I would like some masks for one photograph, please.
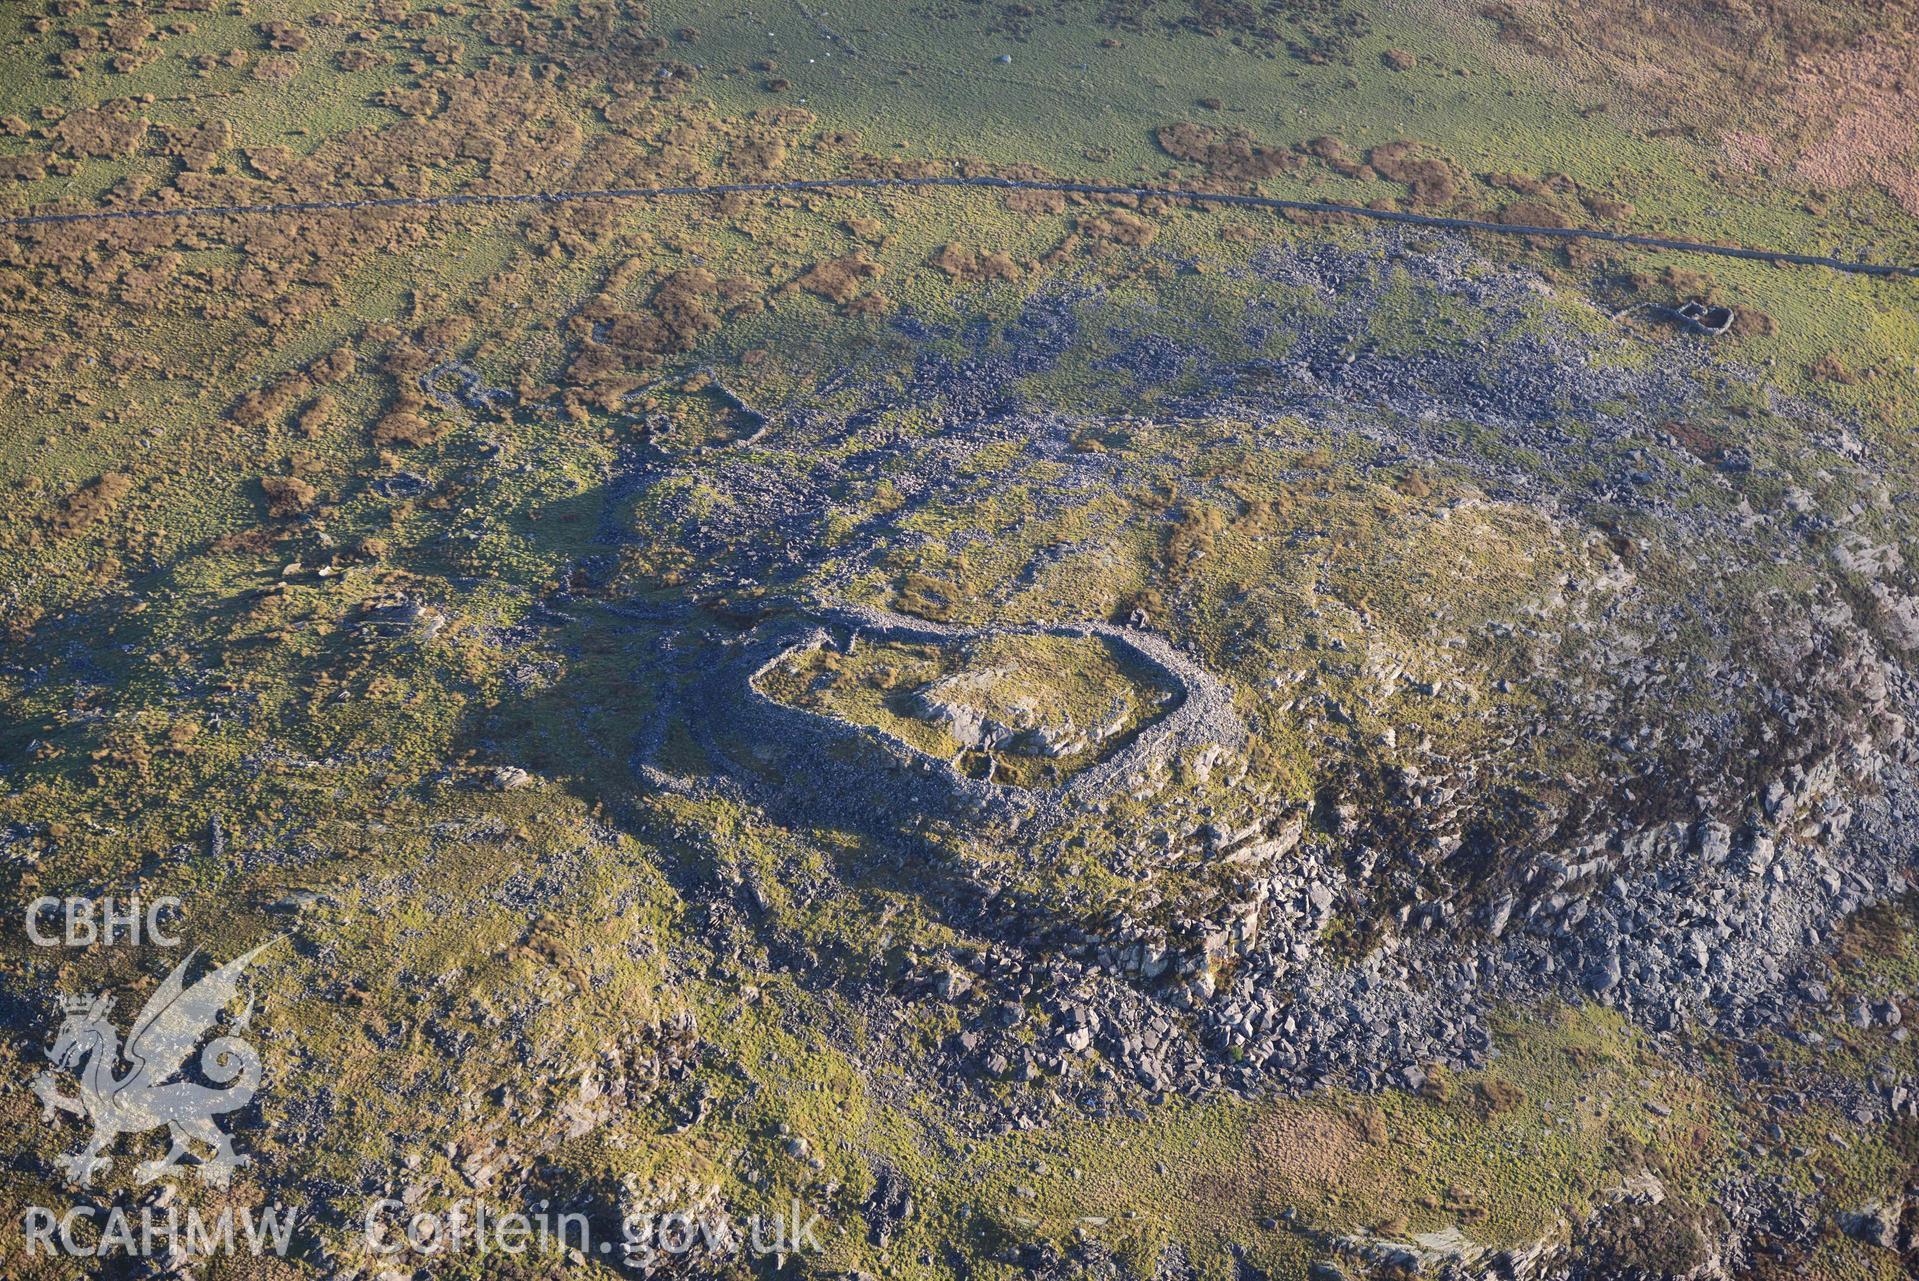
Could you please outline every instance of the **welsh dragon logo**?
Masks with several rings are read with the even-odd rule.
[[[63,1020],[47,1055],[56,1068],[74,1074],[80,1086],[76,1097],[61,1093],[55,1072],[42,1072],[32,1084],[50,1124],[62,1110],[86,1118],[94,1131],[82,1150],[60,1157],[57,1164],[82,1188],[112,1165],[106,1152],[119,1136],[168,1127],[171,1149],[160,1158],[138,1164],[134,1175],[142,1183],[164,1177],[189,1154],[189,1139],[214,1149],[198,1168],[199,1177],[210,1186],[226,1187],[233,1170],[251,1160],[234,1153],[230,1137],[215,1124],[214,1117],[245,1107],[253,1098],[261,1081],[261,1060],[252,1045],[234,1035],[246,1029],[252,1010],[251,999],[226,1033],[208,1041],[199,1058],[201,1072],[221,1089],[173,1078],[184,1068],[194,1048],[238,993],[241,973],[273,940],[214,970],[189,987],[184,980],[197,949],[176,966],[144,1005],[123,1046],[109,1017],[113,997],[62,998]],[[122,1058],[130,1066],[123,1076],[114,1074]]]

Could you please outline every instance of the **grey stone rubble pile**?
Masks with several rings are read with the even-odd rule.
[[[1199,1073],[1215,1084],[1246,1080],[1245,1066],[1292,1084],[1417,1085],[1425,1064],[1476,1065],[1490,1045],[1480,1014],[1487,1000],[1555,992],[1575,1000],[1598,999],[1635,1015],[1657,1031],[1702,1024],[1737,1031],[1776,1024],[1808,997],[1788,980],[1823,952],[1833,929],[1860,908],[1901,893],[1913,853],[1893,816],[1914,803],[1907,780],[1893,779],[1887,793],[1858,800],[1858,830],[1839,848],[1779,842],[1757,827],[1735,832],[1713,821],[1630,832],[1611,842],[1588,842],[1576,860],[1544,857],[1526,900],[1500,896],[1455,930],[1393,933],[1355,964],[1331,960],[1314,943],[1352,888],[1343,867],[1328,866],[1313,848],[1299,849],[1286,871],[1247,882],[1227,911],[1182,932],[1197,945],[1172,943],[1162,935],[1135,935],[1123,920],[1091,947],[1091,969],[1145,985],[1168,1015],[1141,1017],[1191,1031],[1196,1043],[1245,1067],[1203,1066]],[[1830,806],[1832,794],[1804,790],[1776,812],[1783,825]],[[1149,1067],[1123,1017],[1108,1020],[1123,1063]],[[1281,836],[1248,843],[1293,849],[1300,819],[1296,813],[1278,824]],[[1233,977],[1223,986],[1212,977],[1223,968]]]

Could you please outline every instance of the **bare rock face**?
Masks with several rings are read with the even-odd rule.
[[[1839,1226],[1847,1235],[1860,1242],[1886,1250],[1899,1249],[1899,1230],[1906,1207],[1900,1203],[1879,1202],[1867,1205],[1838,1216]]]
[[[988,709],[994,702],[991,686],[1014,677],[1006,668],[983,671],[965,672],[941,678],[917,690],[911,700],[914,713],[926,721],[942,726],[961,747],[974,750],[1003,750],[1033,727],[1037,712],[1030,700],[1016,700],[1002,710],[1011,714],[1012,724],[1001,723]]]
[[[1133,706],[1124,694],[1116,694],[1104,727],[1090,732],[1081,728],[1070,711],[1032,692],[1022,692],[1021,674],[1006,667],[957,673],[929,683],[914,692],[909,703],[915,715],[941,728],[963,749],[1056,759],[1077,755],[1111,740],[1123,731]]]

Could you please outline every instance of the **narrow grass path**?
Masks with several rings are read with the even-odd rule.
[[[598,200],[651,200],[729,195],[946,188],[1043,191],[1094,196],[1185,200],[1197,203],[1346,216],[1376,221],[1506,235],[1593,240],[1640,248],[1704,254],[1789,265],[1809,266],[1877,277],[1919,278],[1919,265],[1885,264],[1588,227],[1551,227],[1370,208],[1351,204],[1173,188],[1144,187],[978,176],[930,176],[922,177],[853,177],[683,186],[541,191],[524,193],[484,193],[226,205],[130,208],[0,216],[0,226],[9,227],[150,219],[178,219],[386,209],[426,209],[554,204]]]

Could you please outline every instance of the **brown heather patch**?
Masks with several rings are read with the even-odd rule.
[[[43,156],[25,155],[0,157],[0,179],[23,181],[38,181],[46,176],[46,161]]]
[[[261,555],[270,550],[281,534],[262,526],[253,526],[246,529],[224,533],[213,540],[209,547],[210,552],[222,555],[240,553],[251,555]]]
[[[260,483],[265,497],[269,516],[280,519],[309,512],[316,504],[317,492],[311,484],[297,477],[289,476],[265,476]]]
[[[1420,144],[1409,141],[1397,141],[1372,148],[1367,155],[1368,164],[1382,177],[1410,187],[1410,202],[1417,207],[1441,207],[1453,205],[1458,200],[1464,177],[1458,166],[1449,158],[1418,155]]]
[[[334,384],[351,377],[355,369],[355,358],[351,349],[342,347],[315,361],[309,372],[313,382],[320,384]]]
[[[1029,215],[1055,215],[1063,213],[1068,206],[1064,193],[1053,191],[1015,191],[1007,194],[1005,204],[1009,211]]]
[[[1177,159],[1202,165],[1209,176],[1220,179],[1251,181],[1269,177],[1299,168],[1303,160],[1289,148],[1274,148],[1257,144],[1242,130],[1227,131],[1211,126],[1182,122],[1161,127],[1155,134],[1161,148]]]
[[[1606,192],[1589,189],[1563,173],[1551,173],[1541,177],[1506,171],[1494,171],[1483,175],[1483,181],[1491,187],[1541,199],[1544,203],[1551,204],[1551,197],[1560,197],[1559,209],[1570,209],[1570,201],[1577,200],[1592,217],[1603,222],[1620,223],[1633,217],[1634,205]],[[1501,221],[1522,223],[1534,220],[1523,217],[1502,217]],[[1567,225],[1546,220],[1533,225]]]
[[[1512,1111],[1523,1105],[1526,1100],[1525,1092],[1520,1087],[1497,1076],[1488,1076],[1475,1083],[1474,1092],[1479,1113],[1486,1117]]]
[[[1779,157],[1775,144],[1769,137],[1752,131],[1734,129],[1725,131],[1720,138],[1720,153],[1723,164],[1732,172],[1744,175],[1755,174],[1761,169],[1778,163]]]
[[[749,139],[734,149],[729,158],[729,168],[740,176],[763,179],[778,174],[785,166],[788,156],[786,143],[778,137],[758,137]]]
[[[1715,463],[1723,456],[1724,442],[1708,428],[1699,424],[1690,422],[1671,421],[1664,424],[1665,430],[1670,434],[1689,452],[1703,461]]]
[[[1910,897],[1899,903],[1878,905],[1864,909],[1847,920],[1838,937],[1835,958],[1842,967],[1857,968],[1898,953],[1904,947],[1911,932],[1915,901]]]
[[[1782,88],[1788,75],[1816,60],[1848,50],[1877,35],[1906,31],[1919,7],[1913,0],[1758,0],[1684,0],[1652,7],[1633,0],[1598,0],[1578,5],[1560,5],[1547,0],[1501,0],[1478,9],[1480,19],[1494,24],[1502,41],[1551,58],[1557,72],[1634,93],[1650,106],[1667,110],[1675,119],[1711,122],[1743,114],[1743,108]]]
[[[391,58],[385,53],[363,47],[353,47],[341,51],[336,58],[336,64],[340,70],[347,72],[363,71],[390,62]]]
[[[1372,171],[1344,140],[1334,136],[1322,135],[1309,140],[1303,148],[1304,153],[1323,162],[1328,169],[1341,177],[1354,178],[1371,175]]]
[[[377,446],[386,447],[390,446],[417,447],[432,444],[447,430],[445,424],[430,422],[419,414],[408,410],[395,410],[386,414],[376,423],[372,433],[372,441]]]
[[[1496,220],[1509,226],[1520,227],[1563,228],[1575,225],[1577,220],[1554,202],[1534,199],[1522,199],[1510,203],[1499,210],[1495,216]],[[1545,235],[1530,235],[1525,237],[1525,243],[1536,250],[1545,250],[1563,244],[1559,239]]]
[[[1790,118],[1830,122],[1823,134],[1804,146],[1792,164],[1797,175],[1829,191],[1866,183],[1884,190],[1909,213],[1919,214],[1919,171],[1913,163],[1915,113],[1919,113],[1919,74],[1913,70],[1916,51],[1908,41],[1876,38],[1860,47],[1822,56],[1795,71],[1787,101]]]
[[[1524,199],[1512,202],[1501,209],[1498,215],[1498,221],[1509,226],[1535,226],[1561,228],[1573,225],[1569,216],[1557,206],[1541,200]]]
[[[282,84],[294,78],[300,70],[299,59],[289,54],[265,56],[256,61],[251,71],[252,78],[264,83]]]
[[[631,371],[658,365],[662,356],[688,351],[721,323],[712,305],[721,293],[721,281],[703,268],[686,268],[666,275],[642,311],[626,310],[612,297],[623,290],[631,273],[639,268],[639,260],[634,260],[614,272],[603,291],[575,314],[570,326],[582,343],[568,370],[569,380],[596,402],[611,405],[636,384]]]
[[[1003,251],[984,251],[954,243],[945,245],[930,257],[931,264],[952,277],[969,282],[988,279],[1017,280],[1021,274],[1018,265]]]
[[[1912,70],[1919,55],[1919,0],[1740,0],[1687,0],[1655,7],[1615,0],[1561,6],[1544,0],[1506,0],[1479,9],[1481,19],[1496,24],[1501,40],[1550,59],[1553,75],[1573,77],[1589,90],[1615,100],[1628,99],[1673,123],[1649,130],[1653,137],[1688,136],[1703,128],[1715,134],[1726,171],[1747,176],[1786,163],[1799,179],[1827,191],[1863,185],[1879,187],[1910,213],[1919,213],[1919,172],[1911,162],[1919,136],[1912,123],[1919,108],[1919,78]]]
[[[865,282],[883,276],[884,268],[868,259],[863,253],[856,253],[817,264],[801,276],[796,283],[801,289],[840,304],[848,303],[861,293]]]
[[[297,52],[310,45],[310,36],[291,24],[283,21],[269,21],[257,24],[257,28],[269,48],[278,51]]]
[[[49,519],[49,526],[55,534],[66,535],[78,533],[108,515],[131,490],[132,482],[126,475],[116,472],[107,472],[82,486],[67,497]]]
[[[58,122],[52,132],[57,149],[75,155],[101,159],[127,157],[137,152],[147,139],[150,124],[143,118],[134,116],[123,106],[110,106],[73,112]]]
[[[1098,242],[1138,247],[1150,244],[1157,235],[1157,228],[1151,223],[1135,214],[1122,209],[1078,220],[1077,228],[1080,232]]]
[[[1836,353],[1828,353],[1810,366],[1810,374],[1823,380],[1843,385],[1855,385],[1861,381],[1861,375],[1855,371]]]
[[[337,417],[338,407],[334,397],[327,393],[320,393],[300,411],[295,423],[303,435],[309,439],[318,437]]]
[[[1269,1108],[1250,1128],[1249,1144],[1261,1174],[1286,1195],[1301,1196],[1333,1186],[1362,1156],[1369,1139],[1364,1121],[1320,1107],[1294,1105]],[[1383,1120],[1377,1128],[1384,1132]]]

